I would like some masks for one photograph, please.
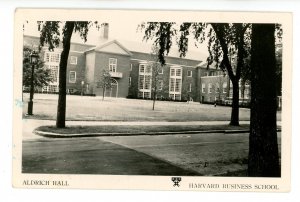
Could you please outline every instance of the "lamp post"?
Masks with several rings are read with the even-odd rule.
[[[83,96],[84,86],[84,81],[81,81],[81,96]]]
[[[32,67],[31,72],[31,77],[30,94],[30,98],[28,104],[28,113],[26,114],[30,115],[33,115],[32,110],[33,112],[33,102],[34,86],[34,69],[36,62],[37,64],[38,59],[38,55],[34,50],[30,55],[30,59],[31,69]]]

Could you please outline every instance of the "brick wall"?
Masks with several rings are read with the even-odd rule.
[[[122,74],[122,78],[114,78],[118,83],[118,97],[127,97],[128,93],[129,80],[130,68],[130,58],[129,56],[110,53],[98,52],[96,52],[95,59],[94,80],[95,84],[96,83],[101,80],[101,76],[104,69],[108,70],[109,68],[109,58],[116,58],[117,60],[117,72],[123,73]],[[93,93],[97,95],[102,95],[102,88],[98,87],[94,84]]]

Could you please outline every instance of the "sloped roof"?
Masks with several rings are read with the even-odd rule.
[[[115,44],[121,49],[124,51],[124,54],[129,55],[131,55],[131,52],[124,46],[119,42],[116,40],[112,40],[108,41],[105,41],[97,46],[91,48],[85,51],[85,52],[94,51],[92,50],[97,51],[102,51],[106,52],[105,48],[106,48],[114,44]]]
[[[122,40],[120,40],[120,44],[121,43],[128,49],[133,52],[150,53],[151,53],[152,43],[146,43],[145,41],[141,42],[137,42]],[[186,56],[181,58],[185,59],[196,60],[197,60],[201,61],[206,60],[207,56],[204,53],[196,51],[189,50],[186,54]],[[180,58],[180,54],[176,45],[174,43],[168,55],[166,56],[171,57]]]
[[[99,41],[101,42],[97,46],[87,50],[86,52],[94,50],[98,50],[98,52],[102,48],[109,45],[113,43],[116,43],[125,50],[129,53],[132,52],[146,53],[149,54],[151,53],[152,44],[151,43],[141,42],[137,42],[124,40],[106,39],[106,40]],[[207,56],[203,53],[196,51],[188,51],[185,57],[181,57],[184,59],[196,60],[201,61],[206,60]],[[171,57],[180,58],[180,54],[175,45],[174,45],[172,49],[170,51],[167,57]]]

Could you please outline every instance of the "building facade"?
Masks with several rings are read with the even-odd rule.
[[[105,96],[121,98],[136,98],[151,99],[155,95],[157,99],[165,100],[192,101],[205,103],[226,102],[232,95],[230,89],[231,85],[228,77],[221,69],[207,68],[207,64],[203,62],[199,54],[195,54],[185,58],[180,58],[178,55],[170,53],[166,58],[166,63],[163,67],[154,62],[150,46],[145,46],[140,43],[136,44],[129,42],[123,42],[108,39],[108,31],[104,32],[104,36],[98,46],[75,43],[71,43],[67,69],[67,94],[93,94],[97,96],[102,96],[103,92],[103,87],[99,86],[104,70],[109,72],[111,83],[111,87],[105,90]],[[42,92],[47,93],[54,93],[58,91],[59,64],[62,47],[60,46],[53,51],[49,51],[47,46],[42,48],[42,55],[46,67],[51,69],[51,74],[53,78],[53,82],[48,85],[43,87]],[[24,36],[24,45],[31,46],[39,44],[39,37]],[[240,92],[241,98],[249,98],[250,94],[249,87],[246,87],[244,93]]]

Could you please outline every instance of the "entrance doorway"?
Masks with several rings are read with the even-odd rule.
[[[105,97],[116,97],[117,99],[118,95],[118,83],[115,79],[111,78],[111,88],[106,88]]]

